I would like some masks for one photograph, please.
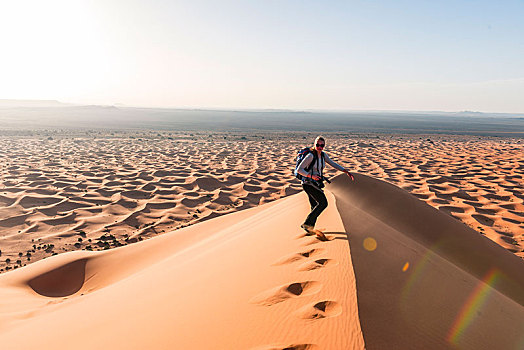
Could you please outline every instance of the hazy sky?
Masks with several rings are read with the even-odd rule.
[[[0,98],[17,99],[55,99],[65,102],[97,104],[121,104],[135,106],[235,108],[361,109],[524,112],[524,0],[512,1],[404,1],[248,0],[238,1],[80,0],[0,0]]]

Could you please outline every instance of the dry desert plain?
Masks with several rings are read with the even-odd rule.
[[[169,295],[156,296],[157,302],[134,311],[112,310],[103,322],[86,326],[86,334],[97,331],[107,346],[172,348],[335,349],[358,348],[419,348],[489,348],[495,344],[518,348],[522,344],[519,335],[524,326],[522,298],[522,260],[524,253],[524,145],[522,139],[450,135],[325,134],[330,157],[359,175],[352,185],[340,176],[327,189],[330,205],[318,224],[327,230],[330,242],[320,242],[301,233],[299,225],[309,208],[292,171],[297,150],[312,143],[315,133],[165,132],[136,131],[120,133],[54,134],[50,136],[5,136],[0,139],[0,269],[4,274],[2,296],[4,310],[11,295],[13,304],[0,317],[0,338],[13,347],[22,332],[40,327],[26,347],[53,336],[42,326],[59,316],[62,327],[94,306],[111,309],[111,297],[133,289],[133,281],[144,287],[166,277],[160,273],[179,274],[169,287],[192,296],[178,302],[183,321],[173,321],[177,336],[166,325],[118,326],[135,333],[126,341],[101,325],[136,316],[134,312],[165,321],[169,319],[150,310],[165,308]],[[423,263],[436,266],[432,281],[419,286],[439,307],[420,314],[424,300],[415,298],[417,306],[405,303],[390,313],[397,316],[376,322],[377,305],[384,308],[410,296],[418,286],[412,279],[399,281],[405,288],[380,286],[362,276],[370,274],[362,262],[373,263],[367,254],[398,245],[398,249],[381,257],[388,267],[400,265],[395,272],[416,274],[414,260],[401,257],[399,252],[427,256]],[[432,227],[453,239],[454,229],[461,242],[451,244],[456,250],[441,247],[422,250],[426,237],[413,235],[387,242],[397,232],[408,232],[409,219],[398,219],[413,212],[422,218],[437,218]],[[399,211],[384,232],[397,228],[386,236],[364,237],[362,245],[348,247],[346,233],[351,237],[349,217],[355,215],[355,238],[367,228],[357,219],[377,210],[376,219],[394,199],[399,201],[388,212]],[[476,322],[456,314],[472,312],[468,300],[478,289],[485,295],[490,287],[495,293],[482,311],[492,318]],[[431,291],[441,286],[443,275],[453,279],[449,286],[457,293],[433,295]],[[210,274],[221,289],[202,286],[209,296],[196,287]],[[64,348],[84,331],[74,330],[64,338]],[[488,335],[495,320],[508,331]],[[242,324],[226,318],[235,303],[239,303],[235,316]],[[345,203],[345,192],[362,200]],[[91,339],[76,348],[89,348],[97,342]],[[372,205],[361,213],[352,212],[359,205]],[[155,340],[137,335],[142,334],[163,334]],[[327,168],[326,177],[335,178],[336,170]],[[91,303],[79,301],[78,296],[91,297]],[[426,212],[425,203],[441,212]],[[479,264],[474,254],[487,255]],[[410,202],[408,192],[422,201]],[[180,272],[168,269],[187,264]],[[378,292],[363,294],[366,287]],[[22,288],[26,294],[17,294],[16,288]],[[490,304],[502,305],[498,312]],[[204,263],[196,258],[210,256]],[[372,202],[366,204],[366,192]]]

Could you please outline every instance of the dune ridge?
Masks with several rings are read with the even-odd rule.
[[[256,207],[218,217],[135,244],[98,252],[71,252],[55,256],[0,276],[0,340],[7,349],[27,349],[51,343],[54,349],[105,347],[145,348],[310,349],[375,349],[395,348],[410,349],[519,349],[524,343],[524,264],[521,259],[444,213],[433,208],[397,186],[357,173],[355,183],[344,175],[338,175],[326,189],[330,205],[319,219],[318,226],[324,228],[329,239],[326,243],[303,233],[298,226],[309,210],[307,197],[301,193]]]
[[[360,320],[367,349],[457,349],[519,349],[524,343],[524,262],[495,243],[454,219],[426,204],[402,189],[385,182],[358,173],[354,183],[339,175],[328,188],[333,192],[336,198],[336,203],[348,235],[356,277]]]
[[[96,347],[140,349],[146,348],[165,349],[179,348],[188,349],[363,349],[364,345],[358,317],[355,283],[347,238],[335,205],[330,206],[319,221],[331,238],[327,243],[302,233],[299,224],[310,208],[305,194],[301,193],[268,204],[222,216],[134,244],[105,251],[64,253],[0,275],[0,341],[5,349],[27,349],[52,345],[53,349],[90,349]],[[334,197],[328,193],[330,201],[334,203]]]

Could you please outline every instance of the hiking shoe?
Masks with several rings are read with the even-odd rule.
[[[303,224],[302,223],[301,228],[304,229],[308,234],[312,234],[314,232],[312,232],[314,228],[314,226]]]
[[[328,241],[328,239],[322,231],[316,230],[317,231],[316,233],[316,237],[321,241]]]

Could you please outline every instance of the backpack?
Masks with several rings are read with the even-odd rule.
[[[295,177],[302,181],[305,179],[304,176],[300,175],[298,171],[299,166],[303,160],[309,153],[313,153],[313,160],[308,167],[304,169],[309,173],[318,159],[317,153],[312,151],[309,147],[308,147],[301,149],[298,153],[296,159],[296,163],[294,171]],[[322,151],[322,156],[324,159],[324,154]]]

